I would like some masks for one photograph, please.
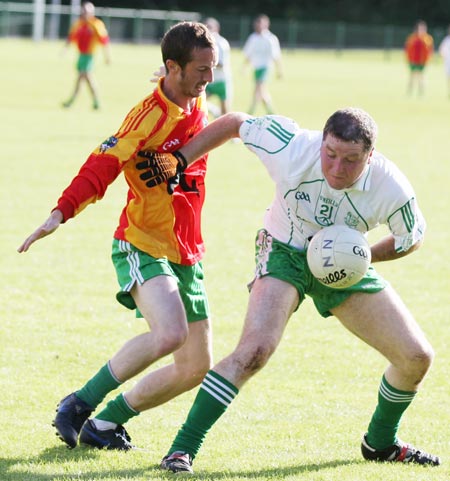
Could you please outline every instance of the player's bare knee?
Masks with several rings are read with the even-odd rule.
[[[240,370],[248,374],[252,374],[255,373],[264,367],[268,361],[275,350],[276,346],[269,342],[264,343],[260,343],[255,345],[250,348],[247,347],[245,354],[237,355],[236,360],[240,367]]]
[[[434,351],[430,344],[426,344],[428,345],[418,347],[410,352],[407,357],[405,361],[405,367],[410,373],[414,375],[416,379],[416,383],[418,384],[422,381],[432,364],[434,357]]]
[[[416,353],[416,357],[417,361],[422,367],[424,370],[424,374],[428,371],[432,364],[435,356],[434,351],[431,345],[427,345],[426,348],[422,349],[420,352]]]

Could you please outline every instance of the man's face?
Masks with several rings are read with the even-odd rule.
[[[359,142],[344,141],[335,137],[331,134],[327,134],[321,145],[320,153],[322,170],[325,178],[330,186],[334,189],[340,190],[351,186],[357,181],[364,171],[370,160],[372,152],[365,151],[363,143]]]
[[[204,93],[207,84],[213,81],[213,70],[217,63],[217,55],[214,48],[204,48],[202,49],[194,49],[193,53],[193,57],[191,61],[185,65],[184,69],[179,71],[178,81],[178,85],[181,91],[181,94],[187,97],[198,97]]]
[[[83,4],[81,8],[81,14],[82,18],[87,19],[93,17],[95,12],[95,8],[93,4],[88,2],[84,4]]]

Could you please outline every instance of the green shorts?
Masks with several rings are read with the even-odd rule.
[[[424,64],[420,64],[410,63],[409,66],[411,71],[419,71],[419,72],[424,70],[425,65]]]
[[[93,66],[93,55],[91,54],[79,54],[78,60],[77,63],[77,68],[78,72],[82,73],[91,71]]]
[[[224,81],[219,81],[208,84],[206,87],[206,92],[207,96],[211,96],[215,95],[215,96],[219,97],[220,100],[225,101],[227,98],[227,89],[226,82]]]
[[[256,83],[262,83],[266,81],[268,77],[269,71],[268,67],[263,67],[254,70],[254,79]]]
[[[165,258],[155,258],[136,248],[128,242],[114,239],[112,246],[112,260],[115,267],[120,289],[116,296],[117,300],[126,307],[130,309],[136,309],[136,317],[143,317],[139,311],[130,292],[136,281],[140,286],[147,280],[162,275],[171,276],[177,280],[179,290],[186,312],[188,322],[194,322],[209,318],[209,306],[203,280],[204,276],[203,269],[201,262],[191,266],[172,263]]]
[[[356,292],[376,293],[385,288],[388,284],[371,266],[363,279],[356,284],[346,289],[334,289],[321,284],[311,273],[307,264],[306,251],[300,251],[273,238],[265,229],[260,229],[256,238],[255,254],[256,268],[255,277],[271,276],[292,284],[299,292],[300,300],[297,310],[307,294],[313,299],[316,308],[322,317],[328,317],[333,314],[329,311],[339,305],[352,294]]]

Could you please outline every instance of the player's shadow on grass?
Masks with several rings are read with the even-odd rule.
[[[68,449],[62,446],[56,446],[45,449],[34,457],[0,458],[0,481],[22,481],[30,479],[34,481],[53,481],[57,478],[63,477],[69,479],[86,479],[77,472],[70,473],[70,469],[62,473],[60,468],[57,472],[51,472],[51,468],[46,468],[45,464],[60,465],[66,463],[82,462],[86,460],[96,459],[100,452],[99,450],[80,447],[73,450]],[[143,472],[142,468],[132,468],[132,462],[126,460],[126,453],[124,453],[124,469],[114,469],[109,470],[105,469],[103,464],[97,471],[90,469],[84,474],[90,480],[98,480],[111,479],[111,475],[119,480],[122,479],[130,479],[134,477],[142,477]],[[48,471],[45,473],[38,473],[43,470]]]
[[[20,457],[14,458],[0,458],[0,481],[23,481],[27,479],[33,479],[33,481],[51,481],[62,476],[69,478],[80,479],[80,472],[71,473],[70,468],[61,473],[61,465],[65,463],[75,463],[98,458],[100,451],[87,448],[79,448],[72,450],[57,446],[43,450],[39,455],[29,458]],[[364,461],[347,459],[349,460],[337,460],[320,463],[264,468],[257,470],[246,470],[230,471],[225,464],[222,471],[195,471],[195,478],[199,480],[219,480],[225,478],[248,478],[282,479],[299,474],[305,474],[348,465],[359,464]],[[122,479],[142,478],[143,475],[157,478],[173,478],[173,473],[165,472],[160,469],[158,464],[147,468],[133,468],[133,463],[128,454],[123,452],[124,458],[123,463],[124,469],[118,469],[114,467],[109,470],[104,468],[104,462],[97,470],[87,469],[84,475],[90,479],[100,481],[113,478]],[[59,470],[51,473],[51,468],[45,467],[47,463],[51,465],[59,465]],[[38,473],[43,470],[47,473]]]
[[[293,475],[310,473],[320,471],[324,469],[337,468],[349,465],[355,465],[363,463],[365,461],[348,459],[349,460],[337,460],[320,463],[286,466],[275,468],[270,468],[264,469],[264,467],[258,470],[242,470],[236,471],[228,470],[226,464],[223,471],[195,471],[195,479],[200,480],[219,480],[223,478],[246,478],[281,479],[294,476]],[[167,473],[167,477],[173,477],[173,473]]]

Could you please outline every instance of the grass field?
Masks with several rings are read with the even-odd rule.
[[[61,43],[0,40],[1,77],[0,82],[1,141],[5,168],[1,178],[1,270],[5,283],[0,296],[0,411],[2,430],[0,445],[0,481],[146,481],[171,478],[156,467],[186,415],[196,390],[129,421],[128,429],[140,450],[124,454],[83,449],[67,450],[55,437],[51,423],[58,400],[84,383],[127,339],[145,330],[145,325],[115,301],[116,281],[110,258],[111,237],[124,202],[125,184],[121,177],[111,186],[104,199],[19,256],[15,248],[43,220],[91,150],[116,130],[130,107],[153,88],[148,80],[160,62],[159,48],[151,46],[113,45],[113,63],[106,67],[98,57],[95,71],[101,87],[103,109],[92,112],[86,90],[71,110],[59,108],[74,83],[74,51],[60,58]],[[332,52],[308,50],[284,53],[285,79],[270,82],[277,112],[293,117],[300,125],[320,129],[333,110],[346,105],[360,106],[371,112],[380,125],[378,148],[399,165],[413,183],[429,227],[424,247],[411,257],[377,266],[403,296],[435,347],[436,359],[422,390],[403,419],[401,437],[443,457],[443,466],[432,470],[415,466],[370,464],[360,459],[359,444],[376,402],[377,388],[386,361],[343,329],[334,318],[320,319],[308,300],[293,317],[280,347],[268,366],[243,389],[235,403],[211,431],[195,463],[196,479],[229,481],[250,480],[350,481],[449,481],[450,367],[449,303],[450,271],[447,257],[449,240],[450,111],[442,65],[436,58],[426,71],[427,91],[423,98],[406,96],[407,70],[400,52],[393,52],[388,59],[381,51]],[[214,323],[216,361],[230,351],[238,338],[247,300],[246,284],[252,276],[254,235],[272,195],[272,185],[259,161],[239,144],[229,143],[210,155],[207,199],[204,214],[204,235],[208,250],[204,263]],[[233,51],[235,110],[247,110],[252,85],[250,72],[242,73],[240,51]]]

